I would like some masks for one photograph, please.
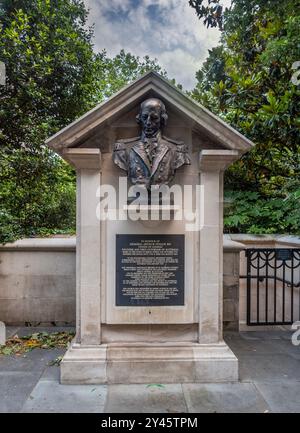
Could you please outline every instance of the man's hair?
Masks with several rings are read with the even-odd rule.
[[[136,120],[138,124],[141,124],[141,117],[142,111],[144,106],[151,101],[155,101],[155,102],[159,103],[160,109],[161,125],[165,127],[168,119],[168,117],[165,105],[160,99],[154,98],[149,98],[141,103],[140,107],[140,111],[138,115],[136,116]]]

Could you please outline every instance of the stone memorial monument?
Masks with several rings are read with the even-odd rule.
[[[76,336],[61,362],[61,383],[138,383],[209,382],[234,381],[238,379],[238,360],[224,341],[222,327],[223,279],[223,173],[226,168],[252,147],[251,142],[154,72],[149,72],[49,139],[47,144],[77,169],[77,208],[76,287],[77,299]]]

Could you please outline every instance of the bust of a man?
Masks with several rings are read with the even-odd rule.
[[[113,159],[114,163],[127,172],[128,177],[132,184],[144,185],[149,189],[154,185],[168,184],[174,177],[176,169],[185,164],[190,164],[190,159],[188,154],[186,145],[182,142],[176,141],[162,135],[162,129],[166,124],[168,117],[164,103],[160,100],[155,98],[151,98],[146,100],[141,104],[140,111],[136,118],[142,129],[141,137],[120,140],[115,143],[113,155]]]

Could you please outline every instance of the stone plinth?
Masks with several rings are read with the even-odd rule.
[[[68,351],[63,360],[61,367],[61,382],[67,384],[109,383],[113,384],[128,383],[155,383],[222,382],[238,380],[238,362],[236,357],[224,342],[206,345],[194,343],[134,343],[130,344],[120,343],[103,344],[97,348],[75,344]]]

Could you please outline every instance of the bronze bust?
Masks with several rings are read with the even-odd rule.
[[[166,124],[168,117],[164,103],[160,100],[155,98],[151,98],[146,100],[141,104],[140,111],[136,118],[137,122],[142,126],[142,132],[140,137],[118,140],[114,146],[113,159],[114,163],[127,172],[128,177],[133,185],[143,185],[150,189],[152,185],[157,185],[168,184],[174,177],[176,169],[185,164],[190,164],[190,159],[188,154],[186,145],[182,142],[176,141],[162,135],[162,129]]]

